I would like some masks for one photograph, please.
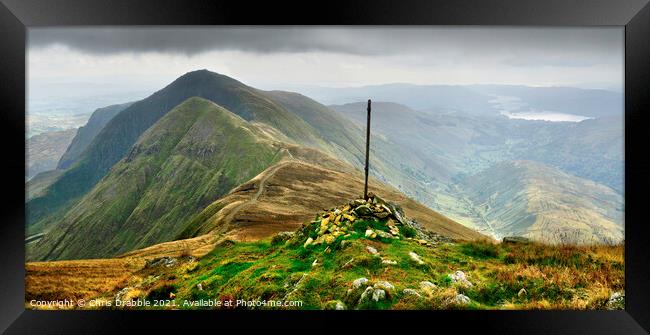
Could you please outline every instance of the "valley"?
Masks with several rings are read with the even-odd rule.
[[[429,207],[467,226],[498,239],[506,236],[523,234],[536,240],[559,243],[617,243],[623,240],[623,198],[619,191],[623,181],[622,136],[622,119],[614,117],[605,117],[578,122],[551,122],[508,119],[502,116],[472,115],[457,111],[432,110],[417,112],[407,106],[390,102],[375,102],[373,118],[377,131],[388,140],[414,152],[426,162],[425,167],[414,169],[416,162],[403,162],[419,173],[411,175],[421,189],[409,187],[404,192],[421,191],[413,196]],[[329,106],[359,124],[364,122],[363,102]],[[534,233],[525,233],[534,222],[547,222]],[[490,192],[504,201],[497,203],[487,203]],[[482,198],[475,194],[488,194]],[[480,178],[486,183],[477,183]],[[545,205],[539,205],[542,198]]]

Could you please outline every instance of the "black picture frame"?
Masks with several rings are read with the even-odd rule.
[[[360,326],[367,331],[375,327],[385,330],[392,327],[409,331],[545,334],[646,334],[650,328],[650,271],[645,191],[650,189],[650,158],[644,145],[650,110],[650,7],[647,0],[572,0],[424,1],[402,0],[299,2],[190,1],[66,0],[0,0],[0,113],[3,155],[2,193],[4,193],[0,225],[0,329],[10,334],[91,333],[133,332],[141,328],[148,332],[188,332],[196,326],[204,326],[211,332],[225,331],[225,326],[238,326],[231,331],[274,330],[304,332],[314,329],[338,331],[338,327]],[[215,312],[34,311],[24,309],[24,199],[18,195],[24,193],[25,131],[26,29],[30,27],[96,25],[234,25],[293,24],[438,25],[625,26],[625,183],[626,245],[625,252],[626,306],[624,311],[513,311],[347,312]]]

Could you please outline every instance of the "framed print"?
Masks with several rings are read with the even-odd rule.
[[[251,332],[280,327],[301,331],[352,324],[364,329],[426,325],[435,332],[441,324],[458,331],[543,334],[648,333],[648,252],[644,208],[648,161],[645,151],[650,14],[647,1],[539,2],[526,1],[325,3],[293,6],[287,3],[248,4],[229,2],[3,1],[0,64],[6,160],[2,266],[2,324],[7,333],[110,333],[148,327],[148,332],[232,326]]]

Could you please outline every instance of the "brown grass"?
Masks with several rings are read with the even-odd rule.
[[[113,291],[117,287],[125,286],[133,274],[144,266],[144,260],[130,259],[97,259],[95,260],[85,260],[27,263],[25,280],[26,288],[25,300],[29,301],[33,299],[47,301],[65,299],[86,299],[98,296],[104,293]]]

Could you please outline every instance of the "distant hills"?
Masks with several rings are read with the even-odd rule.
[[[527,110],[548,111],[592,117],[597,117],[621,115],[623,111],[623,95],[618,92],[594,89],[584,89],[568,87],[534,87],[515,85],[425,85],[403,84],[385,84],[368,86],[336,88],[306,87],[302,90],[311,97],[326,104],[342,104],[358,101],[364,101],[371,97],[376,101],[387,101],[401,104],[418,111],[431,110],[447,111],[452,110],[475,115],[499,115],[499,108],[492,102],[497,96],[512,97],[525,103],[520,108]]]
[[[77,128],[67,130],[46,132],[33,136],[26,140],[26,179],[28,180],[42,172],[49,171],[55,169],[59,160],[75,137],[77,132]]]
[[[498,236],[522,236],[547,243],[560,244],[585,244],[604,243],[611,244],[620,243],[624,238],[624,217],[622,196],[610,188],[592,181],[569,175],[549,166],[531,161],[505,161],[497,164],[461,182],[461,193],[465,193],[482,222],[483,232],[493,231]]]
[[[413,168],[412,179],[425,186],[415,197],[432,208],[469,226],[497,237],[513,234],[522,234],[539,239],[539,232],[529,234],[526,229],[537,219],[536,209],[527,209],[535,199],[514,196],[528,188],[538,188],[535,192],[547,199],[556,198],[555,205],[574,209],[583,215],[582,219],[576,219],[573,211],[559,211],[553,214],[553,224],[543,226],[556,232],[562,227],[578,227],[591,219],[590,227],[583,227],[574,237],[582,242],[594,241],[608,242],[621,240],[623,222],[621,193],[623,185],[623,126],[621,117],[611,116],[576,122],[553,122],[514,120],[502,116],[476,115],[453,111],[428,110],[419,112],[400,104],[378,101],[373,103],[373,129],[388,140],[415,154],[427,163],[422,168]],[[489,188],[505,202],[490,207],[490,221],[495,229],[490,229],[485,223],[484,201],[468,201],[465,194],[472,194],[474,200],[478,199],[477,193],[485,192],[484,183],[479,181],[492,181]],[[359,124],[365,123],[364,102],[329,106]],[[526,178],[536,174],[538,178],[531,185]],[[417,163],[404,160],[405,166],[416,167]],[[565,186],[567,196],[557,197]],[[522,163],[517,160],[528,160],[526,164]],[[558,180],[563,180],[563,184],[558,186]],[[518,210],[511,206],[523,206]],[[546,240],[555,240],[545,235]]]
[[[500,161],[513,159],[539,161],[580,177],[597,181],[622,193],[624,164],[623,153],[623,135],[624,127],[622,115],[601,117],[580,122],[552,122],[509,119],[498,115],[473,115],[455,111],[444,111],[438,110],[416,111],[404,105],[380,101],[374,102],[373,127],[391,141],[418,153],[419,157],[427,157],[430,166],[435,166],[436,173],[421,169],[430,177],[444,177],[439,172],[447,170],[444,174],[450,177],[477,173]],[[365,121],[364,102],[339,105],[329,106],[360,125]],[[436,166],[441,164],[445,169]]]

